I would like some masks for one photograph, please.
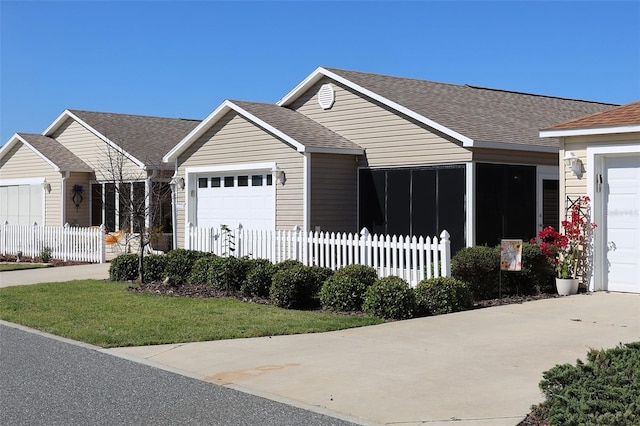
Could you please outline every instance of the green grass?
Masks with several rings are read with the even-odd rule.
[[[289,310],[226,298],[188,298],[143,294],[127,291],[129,284],[89,280],[79,280],[69,282],[10,287],[0,289],[0,319],[20,324],[57,335],[103,347],[117,347],[189,342],[330,331],[382,323],[381,319],[327,313],[323,312]]]
[[[18,263],[14,262],[12,263],[6,263],[0,264],[0,272],[5,271],[22,270],[29,269],[44,268],[50,265],[35,263]]]

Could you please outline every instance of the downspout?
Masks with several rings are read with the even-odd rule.
[[[177,183],[178,175],[178,163],[177,158],[174,163],[174,174],[172,177],[172,185],[171,183],[172,197],[172,248],[175,249],[177,248],[178,238],[177,231],[177,193],[178,187]]]
[[[70,171],[61,172],[62,176],[61,183],[61,226],[64,227],[66,220],[66,202],[65,204],[66,196],[66,182],[70,175]]]
[[[152,181],[157,175],[158,171],[155,167],[152,171],[151,176],[148,176],[145,183],[145,189],[146,193],[145,202],[145,211],[149,213],[145,215],[145,227],[150,229],[151,225],[151,221],[150,217],[152,201],[151,196],[152,198]]]

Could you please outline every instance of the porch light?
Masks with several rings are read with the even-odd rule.
[[[567,168],[571,169],[575,176],[578,177],[581,175],[582,167],[582,163],[575,153],[571,151],[567,151],[563,159],[564,163]]]
[[[185,183],[184,178],[180,177],[175,177],[171,180],[170,184],[174,189],[177,188],[181,189],[182,191],[185,187]]]
[[[43,190],[47,193],[50,193],[51,191],[51,187],[50,183],[45,180],[46,181],[42,182],[42,186]]]
[[[284,185],[284,184],[286,180],[286,176],[285,172],[276,165],[272,169],[272,173],[273,173],[276,180],[280,181],[280,183]]]

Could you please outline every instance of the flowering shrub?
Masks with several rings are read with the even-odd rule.
[[[576,278],[578,274],[579,262],[581,254],[591,235],[591,231],[598,225],[587,220],[589,208],[588,204],[590,200],[588,196],[582,196],[571,206],[570,213],[570,220],[561,221],[565,232],[564,234],[558,232],[552,227],[545,227],[538,235],[538,244],[541,250],[551,261],[555,266],[558,278]],[[537,242],[533,238],[532,243]]]

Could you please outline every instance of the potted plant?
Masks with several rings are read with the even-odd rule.
[[[539,241],[533,240],[554,265],[557,273],[556,284],[558,294],[562,295],[577,294],[579,283],[578,277],[583,275],[584,264],[581,260],[587,243],[596,224],[588,221],[589,203],[590,199],[586,196],[582,196],[571,205],[570,212],[570,219],[561,222],[565,234],[559,232],[552,227],[545,227],[538,235]]]

